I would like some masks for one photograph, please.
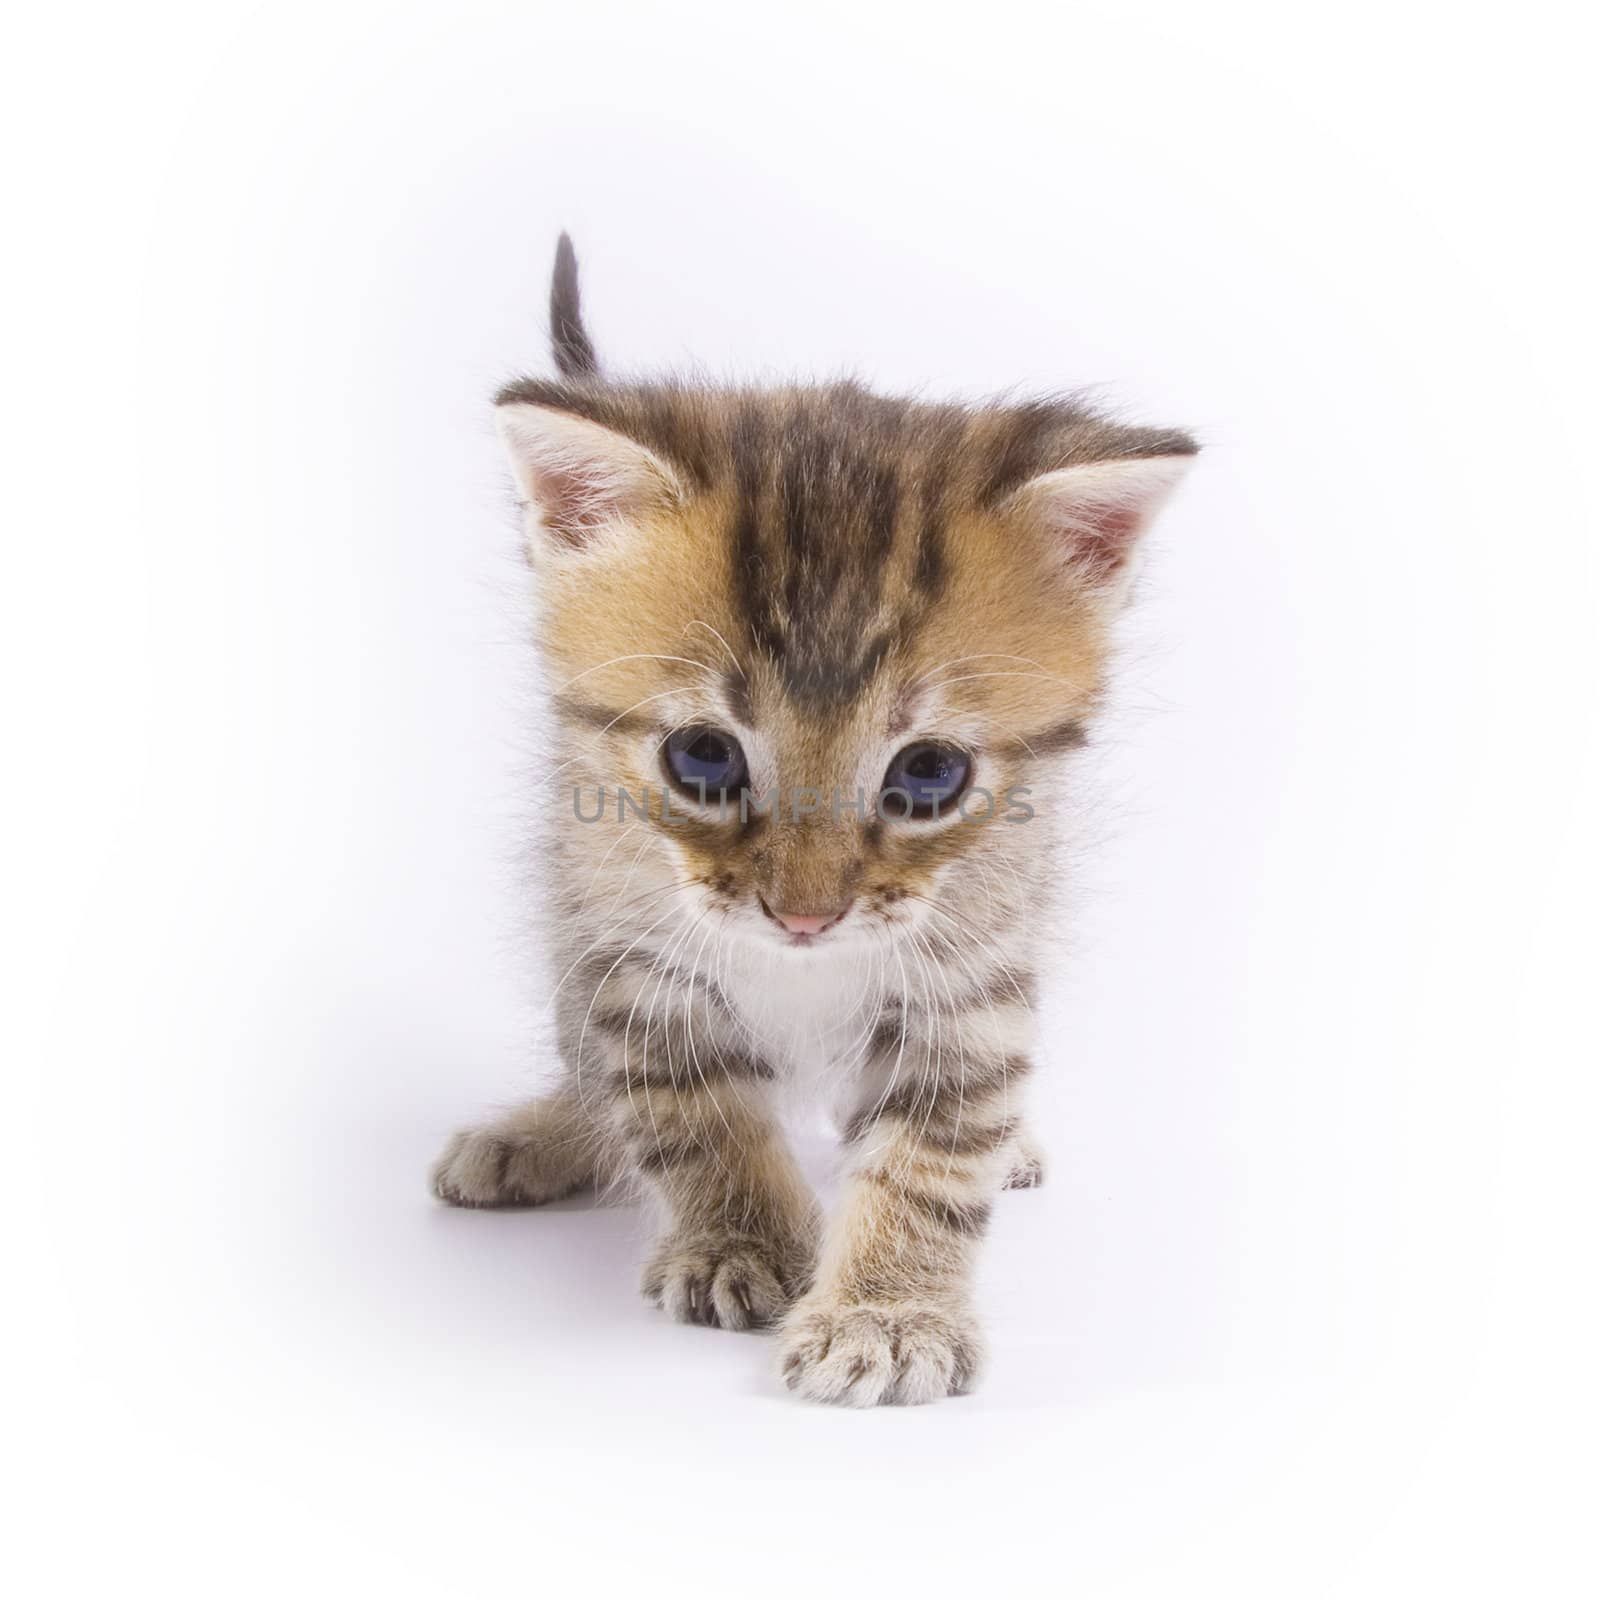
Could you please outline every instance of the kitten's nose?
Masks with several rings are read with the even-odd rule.
[[[835,910],[822,914],[799,914],[773,910],[763,899],[762,904],[764,910],[789,933],[808,937],[817,935],[841,920],[854,902],[849,900]]]

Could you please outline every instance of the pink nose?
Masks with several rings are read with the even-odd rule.
[[[805,915],[769,910],[769,914],[789,933],[802,936],[815,936],[839,921],[851,907],[847,903],[836,911],[821,915]]]

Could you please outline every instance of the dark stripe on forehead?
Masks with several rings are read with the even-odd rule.
[[[867,550],[881,580],[882,568],[891,551],[899,506],[900,486],[893,466],[875,463],[867,468],[868,483],[866,515]]]
[[[736,600],[757,648],[768,655],[777,656],[781,642],[773,633],[771,609],[771,586],[774,580],[762,535],[760,506],[767,462],[767,432],[763,410],[752,399],[739,407],[730,427],[730,445],[734,477],[735,502],[731,532]]]
[[[886,568],[893,554],[902,498],[898,460],[888,429],[852,416],[853,402],[841,410],[808,397],[769,424],[747,413],[735,425],[736,504],[733,531],[742,608],[752,638],[776,665],[789,693],[808,707],[831,708],[854,698],[882,665],[894,636],[882,623]]]
[[[944,416],[934,429],[930,449],[922,470],[922,491],[917,534],[917,549],[913,580],[918,590],[928,599],[936,598],[942,592],[947,572],[945,538],[951,492],[951,477],[966,424],[961,413],[951,412]]]
[[[942,506],[925,512],[918,530],[917,556],[913,580],[921,593],[934,598],[942,591],[946,574],[944,550],[944,527]]]
[[[1062,409],[1058,402],[1040,401],[1017,407],[997,418],[987,471],[979,495],[980,503],[990,507],[1041,470],[1041,461],[1046,459],[1045,447],[1052,435],[1059,433],[1063,422]]]
[[[852,650],[841,638],[831,648],[791,649],[782,663],[786,687],[794,698],[809,708],[826,709],[847,704],[861,693],[877,673],[893,642],[892,634],[884,630]]]

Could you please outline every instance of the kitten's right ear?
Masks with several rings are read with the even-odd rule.
[[[627,524],[681,496],[682,487],[674,471],[653,452],[615,430],[555,409],[527,402],[509,401],[497,406],[497,425],[529,512],[529,537],[565,550],[581,550],[610,529]]]

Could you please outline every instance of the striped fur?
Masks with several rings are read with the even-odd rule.
[[[575,258],[563,237],[550,304],[559,380],[524,379],[498,395],[501,427],[528,507],[528,541],[558,737],[551,754],[549,931],[564,1072],[547,1097],[453,1140],[434,1172],[439,1196],[462,1205],[528,1204],[627,1178],[659,1204],[662,1231],[644,1272],[644,1290],[675,1317],[742,1329],[777,1322],[783,1378],[804,1396],[850,1404],[926,1401],[970,1386],[982,1356],[969,1294],[973,1263],[1001,1188],[1037,1184],[1044,1168],[1021,1117],[1035,1050],[1033,1012],[1062,792],[1101,699],[1109,638],[1139,534],[1195,446],[1184,433],[1122,427],[1067,399],[970,407],[880,397],[852,384],[751,391],[603,382],[579,313]],[[661,749],[672,730],[711,726],[739,740],[755,794],[839,793],[846,806],[738,812],[670,798]],[[1028,805],[901,819],[876,799],[895,751],[931,739],[966,752],[975,783],[995,797],[1027,792]],[[847,1167],[844,1199],[826,1226],[783,1140],[781,1115],[798,1092],[835,1116]],[[773,909],[839,921],[805,943],[781,929]]]

